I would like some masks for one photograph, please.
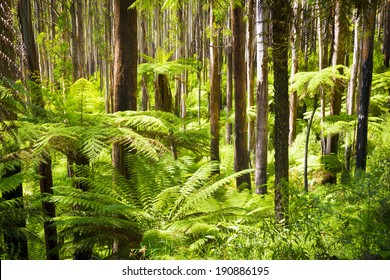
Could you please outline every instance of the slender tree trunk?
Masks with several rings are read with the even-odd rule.
[[[353,61],[351,71],[350,80],[348,85],[347,100],[347,115],[354,115],[356,112],[356,92],[358,79],[357,81],[360,63],[360,54],[361,52],[359,36],[359,17],[357,14],[355,19],[354,34],[354,48]],[[345,156],[345,167],[346,173],[349,173],[351,165],[352,147],[352,143],[350,143],[352,136],[348,134],[346,135]]]
[[[220,59],[219,60],[218,39],[218,31],[215,27],[215,20],[213,10],[213,5],[211,2],[210,7],[210,28],[212,36],[211,35],[210,56],[210,121],[210,133],[211,137],[210,144],[210,157],[211,161],[220,162],[219,151],[219,127],[220,105],[221,78],[219,69],[220,69],[219,65]],[[219,173],[219,169],[215,172]]]
[[[267,1],[261,0],[257,0],[257,22],[256,26],[257,32],[257,96],[256,103],[257,107],[256,130],[256,147],[255,178],[256,194],[263,194],[267,193],[267,182],[268,178],[267,174],[268,158],[268,67],[269,23],[269,9],[267,5]]]
[[[146,73],[142,75],[142,111],[147,111],[149,108],[149,97],[147,81],[147,75]],[[146,22],[145,13],[142,13],[141,26],[141,44],[140,44],[142,47],[141,52],[146,55],[148,55],[148,50],[146,38],[146,33],[147,31],[146,26]],[[146,62],[144,58],[142,58],[140,63],[144,63]]]
[[[233,100],[233,63],[232,46],[232,42],[231,37],[229,37],[225,40],[227,41],[225,49],[226,55],[226,66],[227,70],[226,79],[226,107],[225,107],[227,119],[229,118],[232,110]],[[227,145],[232,143],[233,125],[229,120],[226,124],[226,136],[225,136]],[[228,29],[231,29],[231,20],[229,16],[228,20],[228,24],[227,25]]]
[[[232,10],[233,53],[233,69],[234,87],[235,129],[235,157],[234,168],[236,172],[243,170],[248,169],[249,165],[249,158],[247,146],[247,138],[248,134],[247,130],[246,95],[246,79],[245,56],[245,25],[243,19],[243,13],[244,1],[240,0],[240,4],[235,5]],[[237,188],[246,188],[250,189],[251,187],[250,175],[246,174],[236,179]]]
[[[368,119],[368,112],[370,97],[372,80],[373,62],[374,36],[375,30],[376,11],[378,0],[367,0],[367,4],[368,4],[363,12],[363,39],[362,37],[363,42],[361,58],[362,62],[361,69],[362,82],[360,92],[358,114],[357,144],[356,157],[356,171],[366,171],[367,147]]]
[[[250,0],[246,2],[248,6],[247,9],[247,13],[248,17],[247,26],[246,50],[247,54],[247,82],[248,104],[248,108],[252,108],[255,104],[254,91],[254,78],[255,68],[254,70],[255,65],[254,61],[255,57],[255,43],[256,45],[255,38],[254,28],[255,18],[255,6],[256,0]],[[249,155],[255,148],[255,120],[250,119],[248,123],[248,149]]]
[[[83,28],[84,23],[83,19],[84,19],[82,12],[83,12],[83,5],[81,0],[73,0],[70,7],[71,11],[72,23],[72,52],[73,74],[73,80],[75,81],[81,77],[85,77],[86,73],[85,65],[86,67],[85,58],[85,47],[84,32]]]
[[[274,87],[275,91],[274,95],[275,111],[274,139],[275,157],[275,220],[280,223],[288,224],[289,186],[288,188],[289,160],[288,141],[289,123],[288,70],[289,23],[289,15],[291,7],[285,1],[279,0],[273,2],[271,6],[273,26],[273,52],[274,74]]]
[[[22,0],[19,4],[19,15],[23,41],[27,48],[27,57],[30,73],[30,79],[36,84],[32,101],[34,105],[44,108],[44,103],[41,90],[40,89],[40,75],[39,77],[40,70],[38,57],[38,53],[32,28],[31,5],[29,0]],[[57,244],[57,230],[53,220],[49,220],[44,223],[45,244],[46,252],[46,258],[50,260],[59,259]],[[44,154],[43,161],[39,165],[39,169],[38,173],[40,177],[40,190],[42,194],[53,194],[53,183],[51,167],[51,159],[50,154]],[[56,214],[55,211],[55,207],[54,203],[43,203],[42,205],[44,210],[50,218],[54,218]],[[41,116],[41,112],[36,112],[36,116]]]
[[[305,145],[304,156],[304,188],[305,192],[308,192],[309,190],[308,177],[308,155],[309,145],[310,133],[314,117],[318,104],[318,96],[317,93],[314,97],[313,108],[313,110],[309,120],[307,128]]]
[[[299,12],[298,14],[299,8],[299,4],[297,0],[295,0],[293,8],[293,19],[291,37],[291,54],[292,58],[290,79],[292,80],[298,71],[298,56],[299,48],[298,50],[299,42],[298,44],[299,28]],[[298,95],[296,91],[293,91],[290,96],[290,105],[289,128],[289,145],[291,145],[295,139],[297,134],[297,121],[298,99]]]
[[[332,64],[335,68],[338,65],[344,64],[345,46],[345,42],[348,28],[347,21],[347,16],[345,9],[344,4],[342,0],[338,0],[335,2],[334,31],[334,39],[332,59]],[[330,116],[336,116],[340,115],[341,109],[342,93],[344,89],[342,85],[337,85],[332,88],[330,103]],[[335,134],[337,135],[328,136],[326,142],[325,156],[329,156],[330,155],[337,156],[338,150],[339,134]],[[323,183],[327,183],[334,184],[337,182],[337,176],[336,172],[327,171],[326,178],[324,178]],[[334,71],[339,71],[335,69]]]

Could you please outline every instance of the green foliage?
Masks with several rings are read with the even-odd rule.
[[[341,85],[347,83],[348,79],[349,70],[346,66],[339,65],[338,66],[325,68],[321,70],[312,72],[299,72],[295,74],[293,79],[292,84],[289,88],[290,92],[298,91],[299,96],[308,96],[312,97],[316,94],[319,94],[322,89],[325,92],[329,92],[332,87]],[[339,74],[341,70],[344,74]]]

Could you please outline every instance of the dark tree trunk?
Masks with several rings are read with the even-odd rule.
[[[390,0],[386,0],[385,7],[385,23],[384,27],[383,44],[384,61],[384,65],[389,68],[390,67],[389,63],[390,59]]]
[[[134,0],[114,0],[114,50],[115,54],[114,61],[114,104],[113,108],[114,112],[130,110],[137,110],[137,68],[138,56],[137,33],[137,12],[135,8],[129,9],[130,5],[134,4]]]
[[[31,5],[29,0],[22,0],[19,4],[19,15],[23,41],[26,47],[28,64],[30,73],[30,78],[36,85],[29,90],[33,92],[32,104],[44,108],[44,103],[42,93],[40,89],[40,84],[38,52],[35,42],[31,16]],[[46,250],[46,258],[50,260],[59,260],[59,255],[57,245],[57,229],[52,219],[56,216],[54,203],[43,203],[42,205],[44,210],[50,219],[44,223],[45,244]],[[40,177],[40,190],[42,194],[53,194],[53,184],[50,154],[45,154],[41,163],[40,162],[38,173]],[[42,112],[35,112],[37,116],[42,116]]]
[[[53,220],[49,220],[44,222],[44,230],[45,240],[46,256],[47,260],[59,260],[58,244],[57,233],[57,228]],[[53,195],[53,182],[51,166],[51,159],[50,154],[44,155],[44,162],[40,164],[39,169],[39,175],[41,176],[40,183],[40,190],[42,194],[48,194]],[[51,202],[43,202],[42,205],[44,210],[48,216],[52,219],[56,217],[56,213],[55,204]]]
[[[288,83],[288,62],[289,30],[289,16],[290,12],[289,2],[279,0],[272,3],[271,7],[273,27],[272,31],[273,37],[273,52],[274,74],[274,87],[275,91],[274,95],[275,111],[274,139],[275,157],[275,218],[277,222],[281,222],[288,223],[288,215],[289,193],[288,183],[289,165],[288,141],[289,131],[289,106]]]
[[[83,155],[80,151],[78,151],[74,147],[68,155],[68,175],[71,179],[77,176],[73,167],[73,165],[80,167],[89,166],[89,159]],[[92,253],[92,247],[78,247],[75,251],[73,256],[74,260],[87,260],[91,259]],[[74,187],[83,191],[88,191],[88,185],[81,181],[77,181],[74,183]],[[77,244],[81,239],[86,238],[85,234],[78,232],[74,233],[74,243]]]
[[[256,0],[250,0],[246,1],[247,5],[247,15],[248,19],[247,24],[247,36],[246,40],[247,44],[246,50],[247,49],[247,82],[248,104],[249,109],[255,105],[254,77],[255,71],[255,35],[255,31],[254,27],[255,23],[255,12]],[[248,148],[249,156],[255,149],[255,120],[250,119],[248,125]]]
[[[83,12],[83,5],[81,0],[72,0],[70,10],[71,10],[72,26],[72,52],[73,74],[73,80],[75,81],[81,77],[85,77],[86,73],[85,52],[85,39],[83,30],[84,26],[82,10]]]
[[[362,80],[360,91],[358,114],[358,121],[357,138],[356,142],[357,146],[356,155],[356,169],[359,171],[366,171],[367,147],[368,119],[368,113],[370,98],[372,80],[373,62],[374,39],[377,1],[378,0],[368,0],[363,13],[363,40],[361,60],[362,60],[361,70]]]
[[[246,112],[247,107],[246,100],[246,78],[245,55],[245,25],[243,19],[243,13],[244,1],[240,1],[239,5],[234,6],[232,13],[233,50],[233,68],[234,90],[235,126],[235,155],[234,170],[237,172],[243,170],[248,169],[249,165],[249,157],[247,145],[248,141],[247,113]],[[250,189],[251,187],[250,175],[247,174],[236,179],[236,184],[238,188],[246,188]]]
[[[304,189],[307,193],[309,191],[308,180],[308,155],[309,145],[310,133],[313,121],[318,104],[318,97],[317,93],[314,97],[313,108],[313,110],[309,120],[307,128],[305,145],[304,156]]]
[[[137,10],[130,7],[136,0],[114,0],[114,58],[113,109],[114,112],[130,110],[137,111],[137,75],[138,53],[137,26]],[[113,166],[125,177],[130,179],[130,175],[128,171],[132,167],[126,165],[125,156],[129,153],[137,153],[133,150],[130,151],[118,143],[114,143],[112,153]],[[128,258],[131,244],[126,244],[119,242],[114,242],[113,247],[113,253],[119,258]],[[134,235],[132,244],[138,245],[141,240],[140,235]],[[133,182],[136,178],[131,178]]]
[[[210,133],[211,137],[210,144],[210,157],[211,161],[220,161],[219,152],[219,127],[220,105],[221,78],[219,68],[220,70],[219,63],[218,38],[217,31],[213,27],[215,23],[214,18],[212,6],[214,4],[210,4],[211,7],[210,12],[210,25],[212,34],[210,50]],[[217,172],[219,173],[219,169]]]
[[[156,75],[155,84],[155,110],[158,110],[168,112],[173,112],[173,105],[171,89],[170,88],[168,78],[166,75],[162,74],[158,74]]]

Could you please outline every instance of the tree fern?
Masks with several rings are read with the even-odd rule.
[[[313,96],[319,93],[320,90],[330,90],[331,88],[339,83],[343,84],[347,83],[348,79],[349,70],[346,66],[339,65],[338,66],[325,68],[319,71],[309,72],[300,72],[294,75],[292,82],[292,84],[289,89],[292,92],[297,91],[300,96],[307,96],[305,95]],[[344,74],[340,74],[339,69],[343,69]]]

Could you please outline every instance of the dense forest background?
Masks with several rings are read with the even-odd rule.
[[[370,0],[357,1],[335,0],[221,0],[105,0],[0,0],[0,259],[390,259],[390,81],[390,1]]]

